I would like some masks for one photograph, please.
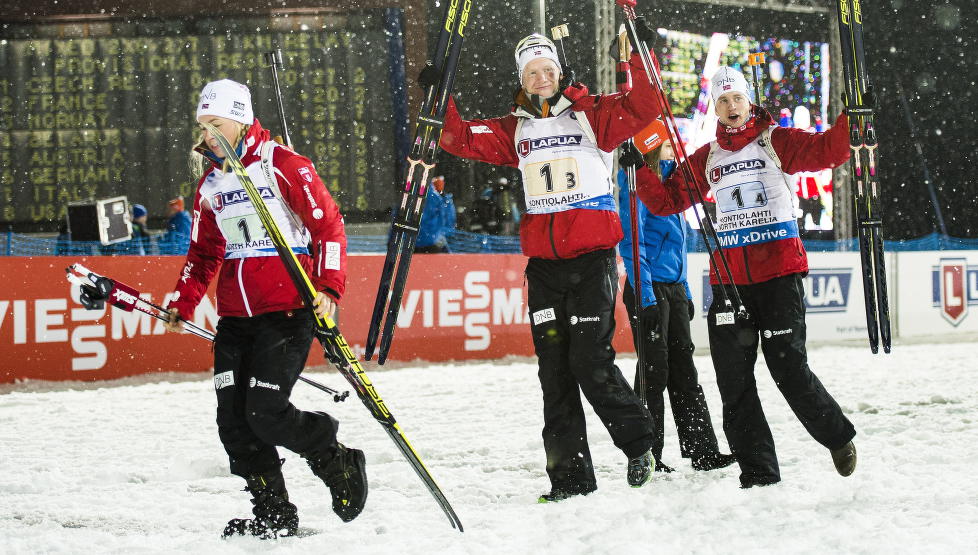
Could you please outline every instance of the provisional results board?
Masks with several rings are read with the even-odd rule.
[[[127,22],[110,20],[79,23],[5,24],[0,31],[0,221],[52,228],[63,218],[69,201],[126,195],[131,202],[144,204],[152,216],[163,216],[167,199],[181,194],[191,201],[195,185],[188,164],[188,153],[199,135],[193,118],[200,89],[208,81],[227,77],[249,85],[258,119],[275,134],[280,133],[271,75],[262,54],[280,46],[286,66],[280,77],[294,149],[313,160],[324,182],[347,214],[388,207],[392,198],[395,162],[393,105],[403,93],[403,83],[390,83],[391,64],[403,64],[403,55],[390,49],[391,10],[361,10],[270,17],[219,17]]]

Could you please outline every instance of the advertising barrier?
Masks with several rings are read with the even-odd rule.
[[[78,261],[93,271],[128,284],[156,303],[165,306],[184,262],[183,256],[153,257],[0,257],[0,276],[6,285],[0,300],[0,384],[26,379],[49,380],[102,380],[158,371],[197,372],[212,369],[212,349],[205,340],[186,334],[165,333],[161,322],[139,312],[125,312],[110,306],[101,311],[84,310],[78,299],[79,291],[65,280],[65,266]],[[437,255],[418,255],[407,284],[389,359],[393,361],[495,359],[510,355],[531,356],[533,352],[525,301],[526,291],[523,274],[526,258],[519,255]],[[361,356],[384,256],[352,254],[348,260],[348,286],[335,321],[354,350]],[[194,315],[195,323],[214,331],[217,319],[213,285]],[[627,325],[620,325],[613,345],[619,350],[632,350]],[[310,351],[309,365],[326,364],[317,345]],[[627,315],[621,304],[616,318],[623,324]]]
[[[97,272],[129,284],[156,303],[165,305],[183,264],[183,257],[114,257],[0,257],[0,277],[5,284],[0,303],[0,384],[24,380],[103,380],[159,371],[200,372],[212,369],[212,349],[206,341],[190,335],[165,333],[161,322],[139,312],[125,312],[111,307],[92,312],[79,305],[78,290],[64,279],[64,268],[77,261]],[[532,356],[523,272],[527,259],[519,255],[438,254],[417,256],[405,292],[389,359],[395,361],[493,360],[509,355]],[[894,337],[978,333],[978,316],[970,315],[970,307],[978,304],[978,251],[887,253]],[[839,340],[865,339],[866,329],[858,253],[810,253],[810,273],[805,279],[808,335],[809,341],[829,342]],[[346,339],[361,356],[383,258],[376,255],[350,255],[348,262],[348,285],[336,319]],[[691,254],[687,270],[696,313],[691,325],[695,345],[708,347],[705,314],[711,300],[706,254]],[[208,329],[215,329],[218,317],[212,288],[197,310],[193,321]],[[619,301],[616,314],[617,328],[614,345],[618,352],[634,352],[623,306]],[[326,365],[317,346],[309,355],[309,365]],[[620,284],[624,279],[624,268],[619,260]],[[634,369],[621,367],[630,380]]]

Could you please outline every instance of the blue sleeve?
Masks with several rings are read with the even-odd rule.
[[[445,205],[445,222],[446,232],[454,230],[457,224],[457,215],[452,194],[446,194],[445,197],[446,200]]]
[[[632,252],[632,240],[627,177],[625,171],[620,169],[617,176],[619,187],[619,212],[624,238],[619,244],[619,252],[624,262],[628,281],[634,289],[635,279]],[[645,256],[646,248],[644,233],[639,233],[640,272],[641,276],[642,302],[643,307],[658,304],[652,287],[651,268],[647,256]],[[646,211],[642,203],[638,200],[638,209],[637,223],[639,231],[644,228],[645,215]]]
[[[186,211],[181,212],[177,222],[176,231],[188,237],[190,236],[192,224],[189,215]]]

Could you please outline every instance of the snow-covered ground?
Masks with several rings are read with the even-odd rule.
[[[813,368],[856,425],[859,465],[852,478],[838,477],[827,451],[810,438],[791,413],[760,362],[758,372],[764,406],[775,435],[782,468],[781,485],[739,490],[736,467],[708,473],[695,472],[679,456],[674,426],[667,414],[665,461],[678,469],[635,491],[624,483],[625,461],[592,413],[588,428],[600,487],[594,494],[551,505],[537,505],[536,497],[549,489],[540,435],[542,402],[533,361],[410,367],[381,371],[368,366],[372,380],[460,516],[466,533],[456,533],[378,424],[355,398],[337,406],[319,391],[298,383],[292,400],[302,408],[327,410],[341,419],[340,440],[366,451],[371,494],[360,518],[345,525],[331,511],[328,491],[297,456],[286,452],[285,474],[303,526],[322,531],[317,535],[266,542],[251,538],[219,539],[226,520],[250,510],[242,480],[231,475],[215,429],[213,384],[206,375],[156,377],[94,385],[20,385],[0,391],[0,553],[298,552],[393,553],[961,553],[978,551],[978,367],[973,343],[897,346],[893,354],[872,356],[866,347],[819,347],[809,352]],[[710,359],[696,357],[722,446],[720,402]],[[332,372],[308,375],[337,387],[346,384]],[[634,359],[622,358],[619,365],[633,369]]]

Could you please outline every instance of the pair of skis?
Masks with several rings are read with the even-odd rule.
[[[462,532],[462,525],[457,515],[417,453],[411,445],[364,371],[359,361],[333,320],[329,315],[320,316],[314,312],[314,300],[317,292],[293,251],[290,247],[259,192],[233,148],[221,132],[208,122],[200,122],[206,131],[215,139],[226,156],[225,162],[235,174],[245,190],[303,302],[314,315],[316,336],[324,350],[324,355],[350,384],[363,403],[384,429],[420,478],[448,518],[453,527]]]
[[[859,244],[869,342],[873,353],[877,353],[881,340],[885,354],[891,352],[891,335],[882,229],[882,212],[880,204],[880,185],[877,173],[877,140],[874,124],[874,111],[875,99],[868,79],[864,51],[862,14],[859,0],[837,0],[845,91],[846,110],[849,117],[851,160],[853,187],[852,191]]]
[[[384,364],[389,353],[426,199],[430,175],[436,163],[445,114],[453,87],[455,75],[471,7],[472,0],[448,0],[433,61],[441,78],[439,84],[428,86],[418,115],[414,141],[407,159],[408,166],[399,204],[395,206],[395,211],[388,239],[388,246],[369,327],[365,348],[365,359],[370,361],[380,339],[378,363]]]

